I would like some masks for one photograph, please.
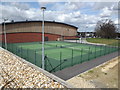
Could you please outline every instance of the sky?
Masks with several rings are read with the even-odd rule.
[[[78,31],[82,32],[85,31],[89,32],[94,31],[96,24],[99,20],[106,19],[111,19],[117,26],[118,22],[118,12],[120,9],[119,7],[118,9],[118,2],[40,2],[40,0],[39,0],[35,2],[1,2],[0,5],[0,23],[2,23],[5,17],[6,18],[9,20],[6,22],[10,22],[11,20],[18,21],[22,21],[29,20],[27,21],[38,20],[42,20],[42,10],[40,9],[43,5],[44,6],[46,7],[45,14],[45,20],[48,21],[52,21],[61,22],[73,25],[77,27],[78,27]]]

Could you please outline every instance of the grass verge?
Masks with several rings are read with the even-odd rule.
[[[99,38],[87,38],[87,41],[93,43],[100,43],[114,46],[120,46],[120,40],[116,39],[111,39]]]

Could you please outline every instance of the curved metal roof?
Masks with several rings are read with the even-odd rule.
[[[41,21],[16,21],[12,22],[6,22],[6,24],[10,24],[23,23],[36,22],[43,22]],[[60,22],[50,21],[44,21],[50,23],[54,23],[66,25],[73,27],[77,29],[79,28],[73,25],[68,24]],[[3,23],[2,22],[2,24],[3,24]]]

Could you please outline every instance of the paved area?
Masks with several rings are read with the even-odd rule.
[[[95,45],[107,45],[105,44],[95,43],[87,42],[85,38],[78,40],[65,40],[63,41],[69,42],[82,43]]]
[[[117,57],[118,55],[118,53],[120,53],[120,52],[119,52],[115,52],[104,56],[99,57],[93,60],[88,61],[81,64],[75,65],[72,67],[67,68],[60,71],[58,71],[54,73],[53,74],[59,77],[64,80],[67,80],[75,76],[88,70],[101,64],[107,61],[112,59],[113,58]]]

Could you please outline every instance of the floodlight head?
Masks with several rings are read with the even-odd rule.
[[[4,21],[7,21],[9,19],[5,18],[4,17]]]
[[[46,7],[41,7],[41,10],[46,10]]]

